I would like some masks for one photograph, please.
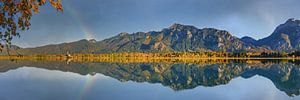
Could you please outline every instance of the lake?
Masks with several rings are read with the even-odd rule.
[[[198,63],[152,62],[142,63],[134,62],[130,63],[118,62],[76,62],[54,61],[36,61],[16,60],[8,61],[0,61],[0,99],[3,100],[197,100],[201,99],[208,100],[300,100],[300,66],[299,61],[262,60],[248,61],[230,60],[222,63],[218,62],[214,63]]]

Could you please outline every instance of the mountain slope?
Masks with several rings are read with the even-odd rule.
[[[66,52],[77,53],[94,53],[99,47],[100,46],[96,45],[96,41],[92,39],[93,40],[89,40],[83,39],[78,41],[67,43],[57,44],[49,45],[33,48],[25,48],[12,51],[12,54],[16,54],[16,53],[24,55],[42,54],[65,54]]]
[[[139,32],[132,34],[125,33],[121,33],[114,37],[100,41],[100,44],[105,47],[100,51],[123,52],[129,51],[140,52],[158,52],[179,51],[177,52],[190,51],[208,50],[217,51],[227,51],[231,52],[236,51],[234,52],[245,51],[252,51],[259,50],[255,46],[245,43],[238,38],[232,35],[227,31],[210,28],[199,29],[193,26],[177,24],[174,24],[169,27],[157,32],[153,31],[149,32]]]
[[[17,54],[15,51],[23,48],[20,47],[15,45],[10,45],[8,49],[6,45],[2,48],[2,51],[0,51],[0,55],[4,55],[13,54]]]
[[[262,46],[264,45],[269,47],[273,50],[278,51],[284,51],[299,50],[300,48],[300,20],[298,20],[291,18],[293,19],[289,19],[283,24],[279,25],[271,35],[267,37],[257,41],[257,46]]]
[[[140,32],[130,34],[123,32],[115,36],[101,41],[91,40],[82,40],[69,43],[65,43],[52,45],[48,45],[34,48],[26,48],[14,50],[15,53],[24,55],[41,54],[65,54],[66,52],[75,53],[87,54],[101,53],[126,52],[175,52],[208,51],[216,51],[239,52],[245,52],[243,51],[252,52],[256,52],[271,51],[265,48],[256,46],[252,43],[246,42],[232,35],[228,32],[224,30],[220,30],[212,28],[207,28],[199,29],[193,26],[177,24],[173,24],[168,28],[166,28],[160,31]]]
[[[248,36],[247,36],[243,37],[242,36],[241,41],[243,41],[245,43],[254,45],[258,45],[256,44],[257,42],[258,41],[253,38]]]

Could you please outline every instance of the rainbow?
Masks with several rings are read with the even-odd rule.
[[[81,90],[79,95],[80,97],[79,96],[80,100],[84,100],[84,98],[90,90],[94,84],[96,79],[96,74],[95,76],[89,75],[85,76],[86,77],[86,81],[85,79],[84,84],[82,90]]]
[[[83,34],[85,39],[95,39],[94,33],[89,27],[87,23],[86,25],[86,23],[83,18],[84,18],[76,8],[75,6],[74,8],[72,1],[70,0],[65,0],[65,3],[62,5],[66,5],[62,7],[67,10],[64,11],[69,11],[74,19],[76,19],[73,21],[75,21],[77,25],[79,25],[80,30]],[[84,81],[82,89],[79,92],[79,98],[83,100],[84,98],[90,90],[92,87],[96,79],[96,74],[95,76],[89,75],[87,75],[85,80]]]
[[[79,27],[84,36],[85,39],[95,39],[94,33],[89,27],[84,20],[84,16],[83,18],[82,14],[80,14],[76,8],[77,7],[72,6],[73,4],[71,0],[69,1],[70,0],[66,0],[66,3],[63,5],[66,5],[64,9],[67,9],[68,12],[69,10],[71,14],[75,20],[73,21],[76,21],[77,25],[79,25]]]

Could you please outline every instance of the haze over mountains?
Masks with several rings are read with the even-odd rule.
[[[250,37],[237,38],[237,37],[231,35],[228,31],[211,28],[207,28],[199,29],[191,25],[173,24],[169,27],[161,30],[162,31],[139,32],[131,34],[123,32],[115,36],[101,41],[91,40],[81,40],[69,43],[65,43],[52,45],[48,45],[34,48],[23,48],[10,50],[12,54],[21,54],[25,55],[34,54],[63,54],[68,51],[71,53],[83,53],[85,54],[90,53],[94,54],[101,53],[124,52],[183,52],[206,51],[215,51],[238,52],[259,52],[280,51],[284,51],[289,52],[295,50],[300,50],[300,20],[292,19],[287,20],[286,22],[278,26],[273,33],[269,36],[259,40],[256,40]],[[1,53],[6,55],[6,52]]]

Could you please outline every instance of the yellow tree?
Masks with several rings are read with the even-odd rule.
[[[56,7],[57,11],[63,12],[62,6],[61,4],[61,0],[0,0],[0,50],[1,52],[4,47],[4,45],[9,45],[11,44],[11,40],[15,37],[20,37],[19,31],[21,31],[28,30],[30,27],[30,20],[34,12],[35,13],[39,13],[39,7],[45,5],[48,1],[55,9]]]

